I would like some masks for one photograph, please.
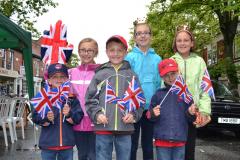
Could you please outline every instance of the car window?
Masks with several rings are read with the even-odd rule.
[[[224,84],[217,82],[213,81],[213,86],[215,94],[215,96],[233,96],[231,92]]]

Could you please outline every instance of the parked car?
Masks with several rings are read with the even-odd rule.
[[[212,100],[211,106],[212,108],[211,122],[203,128],[222,129],[224,129],[229,130],[234,132],[236,136],[240,138],[240,99],[238,95],[238,97],[233,95],[226,85],[218,81],[212,81],[213,86],[215,94],[216,100]]]

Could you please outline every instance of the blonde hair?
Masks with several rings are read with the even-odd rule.
[[[176,30],[175,36],[173,42],[172,47],[174,52],[177,52],[178,51],[176,45],[176,39],[177,35],[181,32],[183,32],[187,33],[190,37],[192,42],[193,42],[193,46],[191,47],[190,52],[193,52],[195,48],[195,39],[192,32],[189,27],[190,26],[185,25],[181,25],[177,27]]]
[[[92,38],[86,38],[82,39],[79,43],[78,48],[79,51],[81,45],[84,43],[88,42],[92,42],[95,46],[95,56],[99,55],[98,54],[98,45],[97,41]]]

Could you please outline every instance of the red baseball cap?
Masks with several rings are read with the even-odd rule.
[[[176,60],[170,59],[166,59],[162,61],[158,64],[158,69],[161,77],[162,77],[166,74],[173,71],[178,71],[178,64],[174,61]]]
[[[106,45],[107,46],[109,42],[114,41],[119,41],[125,46],[126,50],[128,49],[128,45],[127,42],[122,36],[118,35],[113,35],[115,36],[112,36],[107,40]]]

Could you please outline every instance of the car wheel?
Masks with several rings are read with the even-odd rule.
[[[240,139],[240,131],[236,131],[234,132],[236,136],[236,137]]]

